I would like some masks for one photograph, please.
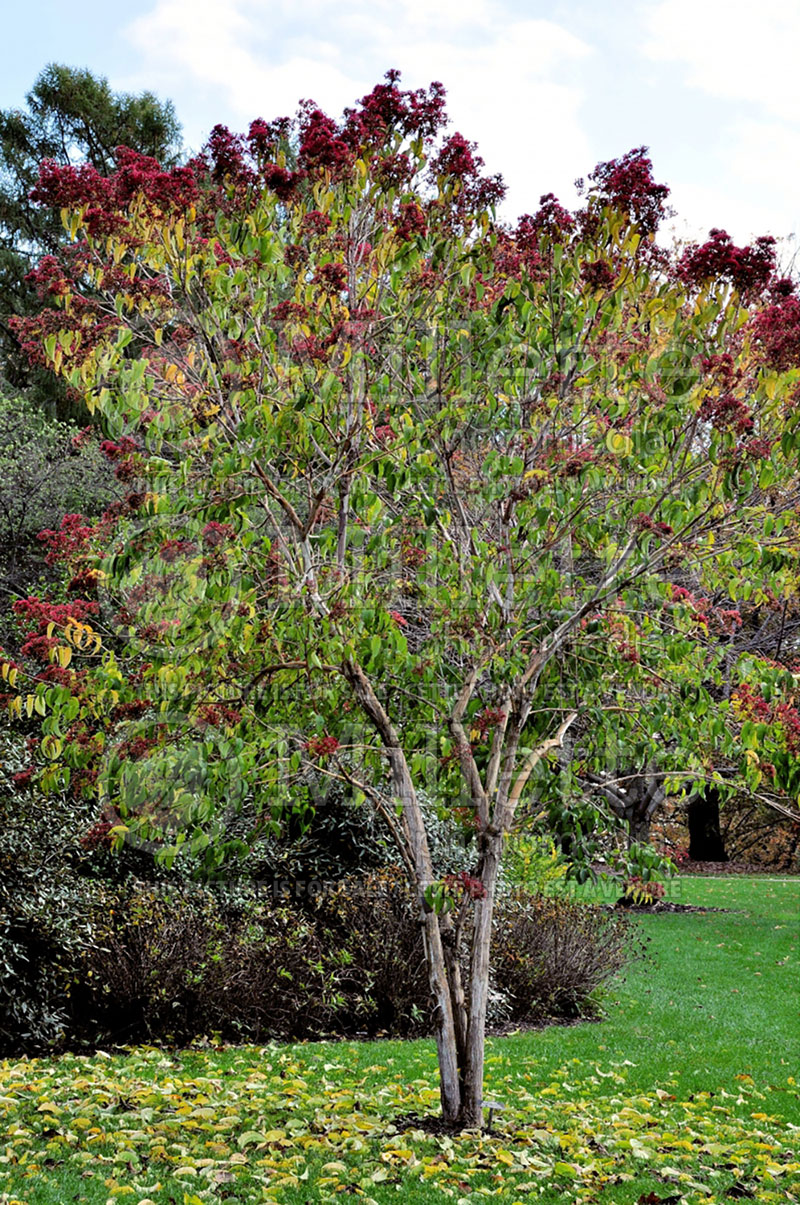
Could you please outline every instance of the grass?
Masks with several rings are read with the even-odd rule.
[[[621,1205],[647,1200],[727,1205],[728,1200],[800,1201],[800,1049],[797,987],[800,880],[686,879],[671,885],[672,898],[731,911],[644,916],[636,922],[649,941],[647,961],[635,962],[607,1000],[605,1021],[488,1040],[486,1096],[503,1104],[491,1133],[436,1137],[392,1121],[407,1113],[430,1114],[438,1108],[435,1053],[431,1042],[319,1043],[287,1047],[204,1049],[174,1052],[140,1048],[119,1054],[0,1063],[0,1204],[53,1205],[69,1202],[198,1205],[208,1202],[410,1202],[604,1202]]]

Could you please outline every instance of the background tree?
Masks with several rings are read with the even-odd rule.
[[[53,584],[60,574],[51,572],[48,562],[48,544],[41,534],[48,529],[60,529],[64,516],[75,513],[96,517],[110,505],[119,491],[111,466],[99,450],[99,441],[90,431],[78,432],[66,424],[49,418],[22,399],[0,398],[0,580],[0,605],[6,614],[14,601],[37,589],[49,579]],[[0,639],[5,645],[7,636],[5,632]]]
[[[795,366],[776,362],[768,340],[775,257],[769,242],[746,248],[736,280],[705,258],[673,264],[653,241],[666,196],[642,148],[594,171],[583,210],[571,216],[550,196],[512,231],[496,227],[491,213],[503,186],[482,176],[474,147],[458,134],[442,140],[443,90],[402,92],[393,72],[337,124],[311,104],[301,109],[289,166],[286,123],[254,122],[245,140],[217,128],[204,158],[173,172],[131,154],[111,176],[48,166],[36,193],[67,216],[76,241],[66,262],[42,260],[37,280],[55,304],[15,327],[21,342],[77,390],[107,427],[108,453],[135,488],[115,533],[87,531],[66,553],[94,570],[102,597],[57,613],[28,605],[42,662],[38,675],[7,664],[12,713],[43,711],[42,779],[96,792],[116,835],[157,841],[169,861],[188,851],[214,867],[248,835],[229,840],[234,812],[256,833],[316,784],[344,786],[353,806],[373,806],[396,844],[416,897],[435,1009],[444,1118],[459,1125],[480,1124],[492,911],[504,843],[529,800],[568,806],[582,777],[643,759],[677,783],[714,774],[711,753],[736,751],[737,726],[709,692],[724,680],[723,654],[708,637],[755,584],[780,596],[793,589],[797,542]],[[447,876],[434,864],[421,794],[475,834],[472,872]],[[567,765],[553,757],[569,733],[576,739]],[[688,574],[707,603],[678,584]]]
[[[181,129],[170,101],[164,102],[148,91],[138,95],[113,92],[105,78],[95,76],[87,70],[51,63],[39,75],[26,99],[26,109],[14,108],[0,112],[0,349],[5,373],[12,387],[23,387],[31,383],[31,365],[20,353],[9,325],[9,316],[29,314],[37,308],[36,292],[24,278],[43,253],[53,253],[66,237],[59,215],[35,204],[29,197],[44,159],[64,165],[86,163],[104,175],[115,167],[115,148],[123,145],[155,158],[169,167],[177,163],[181,152]]]

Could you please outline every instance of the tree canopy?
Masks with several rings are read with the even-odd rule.
[[[182,168],[164,169],[152,158],[127,152],[108,175],[90,166],[44,164],[35,197],[65,217],[67,254],[42,259],[35,278],[46,308],[14,329],[31,356],[62,377],[104,425],[104,450],[132,492],[100,526],[73,517],[51,536],[53,554],[69,563],[76,591],[59,609],[28,599],[28,659],[6,660],[12,714],[42,714],[41,766],[50,787],[95,792],[111,837],[154,841],[169,859],[191,853],[213,867],[282,815],[335,782],[355,806],[373,806],[396,843],[418,900],[437,1015],[442,1105],[448,1121],[480,1123],[492,908],[504,842],[522,813],[548,809],[580,838],[598,819],[585,800],[586,785],[634,764],[653,767],[670,782],[717,781],[725,758],[743,777],[767,774],[756,741],[742,740],[754,665],[725,655],[742,622],[741,601],[795,594],[800,305],[792,283],[778,276],[772,239],[739,249],[723,233],[673,256],[654,240],[667,200],[643,147],[594,169],[580,211],[568,213],[551,194],[511,229],[495,219],[503,181],[485,177],[475,147],[459,134],[444,136],[443,88],[404,92],[394,71],[337,123],[308,103],[294,123],[255,121],[244,138],[217,126],[203,155]],[[455,818],[474,838],[474,870],[443,877],[431,859],[423,803]],[[769,706],[793,708],[791,665],[769,666]]]
[[[59,214],[35,205],[29,197],[44,159],[63,165],[86,163],[102,174],[113,171],[117,146],[125,146],[154,157],[169,167],[177,163],[180,152],[180,127],[171,102],[162,102],[149,91],[138,95],[112,92],[107,80],[83,69],[50,63],[39,75],[26,99],[26,109],[14,108],[0,112],[0,348],[11,382],[20,386],[29,380],[29,365],[20,355],[7,323],[10,315],[30,313],[36,306],[35,292],[24,279],[42,253],[54,251],[66,237]]]

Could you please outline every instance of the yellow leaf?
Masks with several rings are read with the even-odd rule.
[[[49,759],[54,760],[58,758],[63,748],[63,741],[52,735],[48,735],[43,738],[41,746],[43,754]]]
[[[630,437],[612,429],[607,432],[606,439],[606,445],[609,451],[616,455],[625,456],[630,455],[633,449],[633,443]]]

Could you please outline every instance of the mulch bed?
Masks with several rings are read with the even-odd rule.
[[[688,905],[665,900],[659,900],[652,903],[635,903],[622,898],[613,905],[614,909],[624,910],[625,912],[650,914],[657,913],[711,913],[730,912],[730,909],[716,907]]]
[[[784,877],[796,877],[800,875],[800,871],[779,871],[757,864],[742,862],[711,862],[691,861],[680,867],[680,874],[717,875],[750,875]]]

